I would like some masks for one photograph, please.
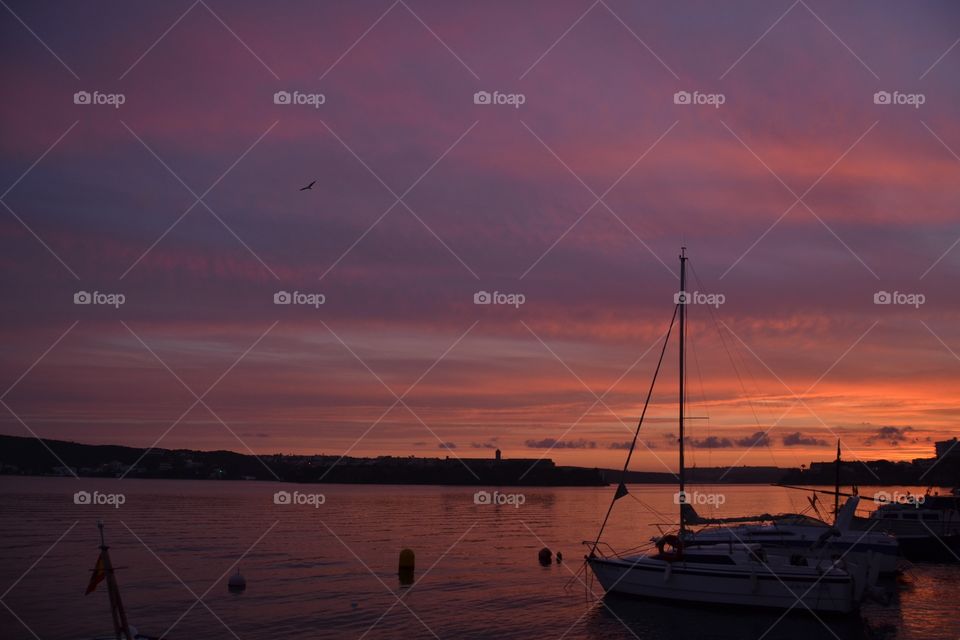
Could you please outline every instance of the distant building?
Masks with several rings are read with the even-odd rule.
[[[946,458],[957,460],[960,459],[960,446],[958,446],[958,440],[955,436],[953,439],[935,442],[936,455],[938,460]]]
[[[495,453],[495,459],[497,462],[501,461],[502,457],[501,450],[497,449]]]

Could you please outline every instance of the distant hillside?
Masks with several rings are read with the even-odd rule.
[[[572,486],[599,486],[619,483],[622,477],[629,483],[676,483],[676,476],[666,471],[628,471],[624,477],[622,470],[558,466],[550,459],[484,458],[435,458],[384,456],[373,458],[271,454],[256,456],[227,451],[205,451],[138,448],[114,445],[91,445],[65,441],[0,435],[0,474],[118,477],[248,480],[275,480],[310,483],[393,484]],[[952,453],[941,458],[918,459],[911,462],[871,461],[844,461],[841,466],[841,484],[846,485],[905,485],[956,486],[960,477],[960,456]],[[813,462],[809,468],[793,469],[766,466],[687,468],[686,477],[691,484],[757,484],[834,485],[836,470],[834,462]]]
[[[311,456],[275,454],[256,456],[227,451],[204,451],[137,448],[113,445],[89,445],[72,442],[0,435],[0,474],[102,477],[119,477],[243,480],[276,480],[298,482],[393,484],[572,486],[604,486],[606,482],[597,469],[558,466],[548,459],[437,458],[383,456],[375,458],[363,458],[317,455]]]

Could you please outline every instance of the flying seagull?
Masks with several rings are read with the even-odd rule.
[[[312,188],[316,182],[316,180],[314,180],[306,186],[299,189],[299,191],[310,190],[312,190]]]

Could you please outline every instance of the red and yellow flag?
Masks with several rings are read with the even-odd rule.
[[[101,552],[94,568],[89,582],[85,592],[85,595],[89,594],[95,590],[99,583],[103,581],[106,577],[104,560],[103,557],[103,552]]]

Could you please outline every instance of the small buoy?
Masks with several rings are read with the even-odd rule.
[[[414,581],[415,561],[415,555],[413,550],[406,548],[399,553],[398,573],[400,584],[405,586],[412,585]]]
[[[239,567],[236,573],[229,578],[228,583],[228,591],[235,593],[239,593],[244,591],[246,587],[246,580],[240,573]]]
[[[556,563],[558,564],[562,563],[563,557],[562,552],[558,551],[555,555]]]
[[[546,566],[551,564],[552,560],[552,553],[549,548],[544,547],[539,551],[538,558],[541,565]]]
[[[399,571],[414,571],[415,567],[415,556],[414,551],[408,548],[404,548],[399,555]]]

